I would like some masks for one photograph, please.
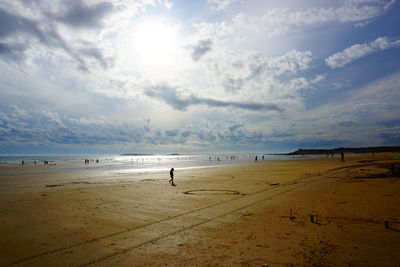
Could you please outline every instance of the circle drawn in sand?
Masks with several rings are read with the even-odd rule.
[[[235,190],[229,190],[211,189],[201,189],[199,190],[191,190],[183,192],[184,194],[199,195],[236,195],[240,194],[240,192]]]

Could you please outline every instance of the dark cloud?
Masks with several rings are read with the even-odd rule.
[[[110,3],[105,2],[92,5],[88,5],[80,0],[76,0],[72,1],[66,1],[63,9],[58,13],[51,13],[47,15],[56,20],[72,27],[83,28],[83,27],[92,28],[97,28],[102,26],[102,21],[106,15],[112,12],[115,7]]]
[[[175,129],[176,130],[166,130],[165,132],[166,136],[171,137],[175,137],[179,135],[179,130]]]
[[[185,100],[180,98],[177,93],[175,89],[167,85],[157,85],[145,91],[145,95],[162,100],[176,109],[181,110],[185,110],[190,104]]]
[[[88,60],[95,60],[104,68],[108,68],[113,62],[104,56],[101,50],[91,44],[85,44],[83,48],[78,49],[74,48],[67,44],[52,23],[47,23],[46,21],[34,20],[16,14],[12,14],[5,10],[0,8],[0,55],[3,60],[19,62],[25,59],[26,53],[29,47],[27,44],[32,44],[33,39],[37,41],[41,44],[48,48],[55,48],[64,51],[68,56],[72,58],[77,65],[79,69],[87,72],[89,71]]]
[[[233,132],[243,126],[244,125],[239,124],[235,124],[233,125],[228,127],[229,131],[232,132]]]
[[[234,78],[229,77],[222,81],[224,89],[224,90],[230,92],[236,92],[240,90],[244,85],[246,83],[246,79]]]
[[[118,144],[130,142],[143,143],[145,134],[140,125],[133,125],[110,122],[102,120],[86,119],[82,118],[78,119],[45,110],[36,109],[24,109],[14,106],[13,111],[6,113],[0,113],[0,142],[0,147],[6,144],[14,143],[39,145],[44,144],[86,144],[101,145]]]
[[[48,39],[45,33],[40,29],[35,21],[25,18],[21,16],[12,14],[3,9],[0,8],[0,38],[5,38],[17,35],[23,33],[29,34],[44,43],[48,43]]]
[[[4,59],[6,61],[15,61],[19,62],[24,59],[25,55],[24,54],[25,50],[29,47],[27,45],[19,43],[12,44],[2,43],[0,41],[0,57]]]
[[[197,61],[204,55],[212,49],[212,45],[213,45],[212,41],[210,39],[206,39],[204,40],[200,40],[197,44],[190,47],[191,51],[191,56],[194,61]]]
[[[339,127],[351,127],[355,125],[355,123],[351,121],[344,121],[346,122],[341,122],[336,125]]]
[[[0,39],[15,40],[22,38],[25,42],[25,43],[29,43],[32,38],[47,46],[52,47],[59,47],[63,49],[68,52],[71,51],[55,29],[53,29],[49,26],[45,27],[40,27],[38,22],[18,15],[16,14],[12,14],[3,9],[0,8]],[[27,46],[19,46],[11,42],[7,44],[3,44],[3,53],[12,53],[16,51],[16,49],[21,51],[27,48]]]
[[[192,133],[189,131],[183,131],[182,133],[181,131],[181,136],[184,138],[186,138],[190,136],[191,136]]]
[[[382,139],[383,139],[383,144],[392,146],[396,144],[400,144],[400,133],[396,132],[391,132],[393,133],[382,133],[377,136]]]
[[[209,98],[204,98],[191,95],[191,96],[185,98],[178,95],[176,89],[166,84],[155,86],[145,92],[146,95],[163,101],[170,105],[174,108],[178,110],[186,110],[186,108],[192,105],[205,105],[211,107],[230,107],[256,111],[268,110],[269,111],[281,111],[281,109],[278,105],[265,103],[243,102],[225,101],[217,100]]]
[[[101,65],[103,69],[106,69],[115,63],[110,59],[105,57],[100,49],[99,49],[95,47],[87,47],[89,48],[84,48],[79,50],[79,51],[82,56],[96,60]]]
[[[26,18],[17,14],[12,14],[5,10],[0,8],[0,39],[18,39],[22,37],[23,39],[28,38],[32,38],[47,46],[52,47],[60,47],[68,51],[68,47],[67,45],[54,27],[46,23],[39,24],[39,21],[34,20]]]

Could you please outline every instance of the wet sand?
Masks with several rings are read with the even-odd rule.
[[[129,173],[100,170],[78,170],[37,172],[37,166],[34,173],[0,174],[0,265],[40,266],[264,266],[396,266],[400,263],[400,178],[389,176],[387,167],[391,163],[400,164],[400,154],[383,153],[375,154],[346,155],[346,162],[341,164],[339,156],[313,159],[285,161],[265,161],[208,168],[175,171],[175,187],[168,185],[169,173]],[[385,228],[384,220],[388,221],[389,228]]]

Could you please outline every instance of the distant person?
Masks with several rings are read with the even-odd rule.
[[[345,162],[344,157],[344,153],[342,151],[341,153],[341,162]]]
[[[24,165],[24,160],[22,160],[21,165]]]
[[[389,170],[390,171],[389,175],[396,176],[400,176],[400,168],[393,163],[393,164],[390,165]]]
[[[258,156],[255,156],[255,161],[259,160],[258,159]]]
[[[170,178],[169,183],[173,186],[175,186],[173,179],[174,179],[174,168],[171,168],[170,173]]]

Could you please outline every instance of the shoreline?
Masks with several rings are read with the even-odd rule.
[[[115,163],[103,162],[87,164],[77,163],[66,164],[32,165],[0,165],[0,174],[14,174],[31,173],[66,171],[102,170],[105,171],[136,174],[134,173],[152,173],[170,170],[169,166],[165,166],[165,162],[162,162],[164,166],[159,166],[155,160],[153,164],[149,164],[139,162],[119,163]],[[178,170],[209,168],[210,167],[230,166],[240,164],[247,164],[255,162],[258,163],[275,161],[296,160],[305,160],[318,158],[323,156],[318,155],[310,156],[299,156],[293,157],[291,156],[285,159],[279,158],[260,159],[256,161],[252,159],[224,160],[216,161],[217,160],[207,161],[200,161],[190,164],[179,166],[180,162],[179,161],[171,162],[168,164]],[[175,165],[179,165],[176,168]]]
[[[177,170],[175,174],[176,187],[168,185],[168,172],[140,173],[112,173],[102,170],[76,170],[65,172],[26,173],[11,175],[0,174],[0,234],[4,237],[0,241],[1,265],[76,265],[93,264],[99,266],[187,265],[258,266],[265,264],[272,266],[287,266],[293,264],[301,266],[320,265],[333,265],[394,266],[400,262],[398,236],[400,229],[400,195],[400,179],[387,175],[386,165],[400,162],[395,159],[399,154],[388,153],[377,155],[348,155],[345,163],[340,163],[340,158],[321,157],[302,160],[281,160],[241,163],[210,168]],[[310,222],[309,214],[314,214],[315,223]],[[385,228],[385,219],[394,230]]]
[[[3,167],[33,167],[38,168],[42,166],[49,167],[69,165],[76,166],[89,166],[110,165],[110,166],[139,164],[143,163],[156,165],[160,163],[171,162],[188,162],[190,161],[204,164],[213,163],[224,164],[227,162],[248,162],[253,161],[257,155],[260,162],[263,156],[267,156],[265,160],[282,160],[302,158],[314,157],[319,155],[300,155],[278,154],[212,154],[206,155],[207,154],[168,155],[158,155],[129,156],[121,156],[109,155],[98,157],[88,156],[89,163],[84,163],[86,159],[81,156],[61,156],[57,155],[44,157],[45,156],[38,156],[43,158],[39,159],[34,156],[0,156],[0,169]],[[44,160],[48,162],[48,164],[44,164]],[[20,163],[24,160],[24,164]]]

